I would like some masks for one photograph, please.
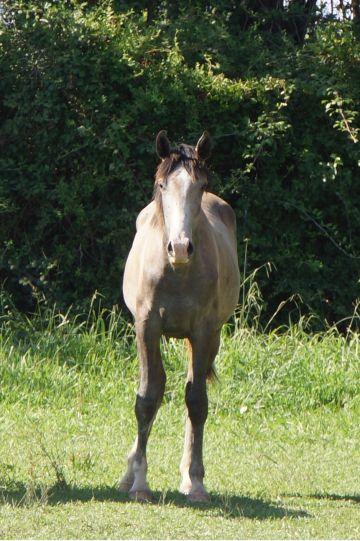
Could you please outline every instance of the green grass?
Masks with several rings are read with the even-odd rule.
[[[217,367],[219,381],[209,387],[210,409],[205,438],[206,485],[211,495],[210,504],[189,505],[177,491],[179,480],[178,466],[182,453],[184,414],[183,394],[186,370],[186,351],[181,341],[164,342],[162,348],[168,379],[166,394],[149,442],[149,481],[156,494],[156,504],[146,505],[131,502],[114,488],[125,467],[127,453],[135,433],[133,406],[137,383],[137,366],[133,329],[115,311],[106,318],[91,316],[85,321],[48,311],[28,320],[10,307],[4,307],[1,321],[0,354],[1,399],[0,404],[0,538],[360,538],[359,492],[360,448],[359,426],[360,336],[349,331],[347,336],[340,335],[334,328],[320,334],[306,334],[303,323],[289,328],[265,333],[238,324],[224,329]]]

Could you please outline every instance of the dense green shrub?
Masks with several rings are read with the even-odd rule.
[[[271,275],[257,274],[267,305],[267,315],[273,312],[281,301],[298,292],[309,310],[332,321],[349,315],[359,295],[360,243],[359,125],[358,108],[360,89],[360,44],[349,21],[321,21],[301,47],[282,34],[271,37],[254,26],[234,34],[225,16],[208,12],[179,13],[175,21],[164,20],[146,24],[145,17],[130,10],[115,12],[107,3],[93,7],[64,2],[12,2],[12,12],[0,31],[0,278],[22,308],[29,309],[37,296],[63,306],[83,303],[96,289],[104,294],[106,304],[121,302],[121,274],[134,231],[135,216],[151,197],[156,159],[153,142],[158,129],[165,128],[173,141],[195,142],[204,127],[215,137],[212,163],[214,188],[232,204],[237,214],[240,261],[243,266],[244,247],[247,243],[247,272],[269,261],[273,268]]]

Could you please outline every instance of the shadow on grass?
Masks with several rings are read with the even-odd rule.
[[[317,492],[319,493],[305,494],[296,493],[290,494],[283,494],[284,497],[298,498],[307,499],[305,498],[315,499],[319,499],[348,502],[359,504],[360,502],[360,494],[343,494],[329,493]]]
[[[310,497],[316,499],[324,499],[340,501],[349,501],[355,503],[360,503],[360,495],[354,494],[353,495],[345,494],[341,495],[332,493],[316,493],[314,494],[310,494]]]
[[[287,508],[261,498],[254,498],[229,494],[223,495],[215,493],[210,493],[211,501],[204,503],[189,503],[184,495],[174,491],[164,493],[154,492],[154,504],[146,504],[151,506],[156,505],[165,505],[196,510],[206,510],[218,516],[231,519],[241,517],[260,520],[273,519],[311,517],[305,510]],[[47,505],[56,505],[74,502],[110,502],[127,503],[131,502],[128,495],[111,486],[86,487],[68,486],[54,486],[46,490],[37,489],[30,494],[26,486],[18,482],[8,489],[0,489],[0,504],[8,504],[16,506]]]

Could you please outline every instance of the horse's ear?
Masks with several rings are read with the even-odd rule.
[[[208,159],[211,153],[212,145],[211,138],[208,132],[204,130],[204,132],[198,141],[196,146],[195,149],[197,156],[199,160],[204,161]]]
[[[156,138],[156,149],[158,156],[162,159],[169,157],[171,148],[170,143],[165,130],[161,130],[158,134]]]

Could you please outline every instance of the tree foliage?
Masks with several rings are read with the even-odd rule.
[[[360,47],[355,20],[337,20],[310,9],[301,35],[290,28],[301,2],[291,1],[278,19],[269,9],[264,15],[264,3],[223,2],[156,2],[149,21],[149,2],[116,3],[92,2],[8,2],[0,32],[0,243],[0,278],[22,308],[29,309],[37,297],[66,306],[72,303],[81,305],[96,289],[104,294],[107,305],[121,300],[121,274],[134,232],[135,216],[151,197],[156,160],[153,141],[158,130],[165,128],[172,140],[194,143],[205,127],[213,134],[213,189],[230,202],[237,213],[240,263],[247,245],[247,272],[270,261],[273,269],[269,276],[260,272],[258,276],[269,314],[285,299],[299,293],[308,310],[333,322],[349,315],[359,294],[360,238],[359,131]]]

